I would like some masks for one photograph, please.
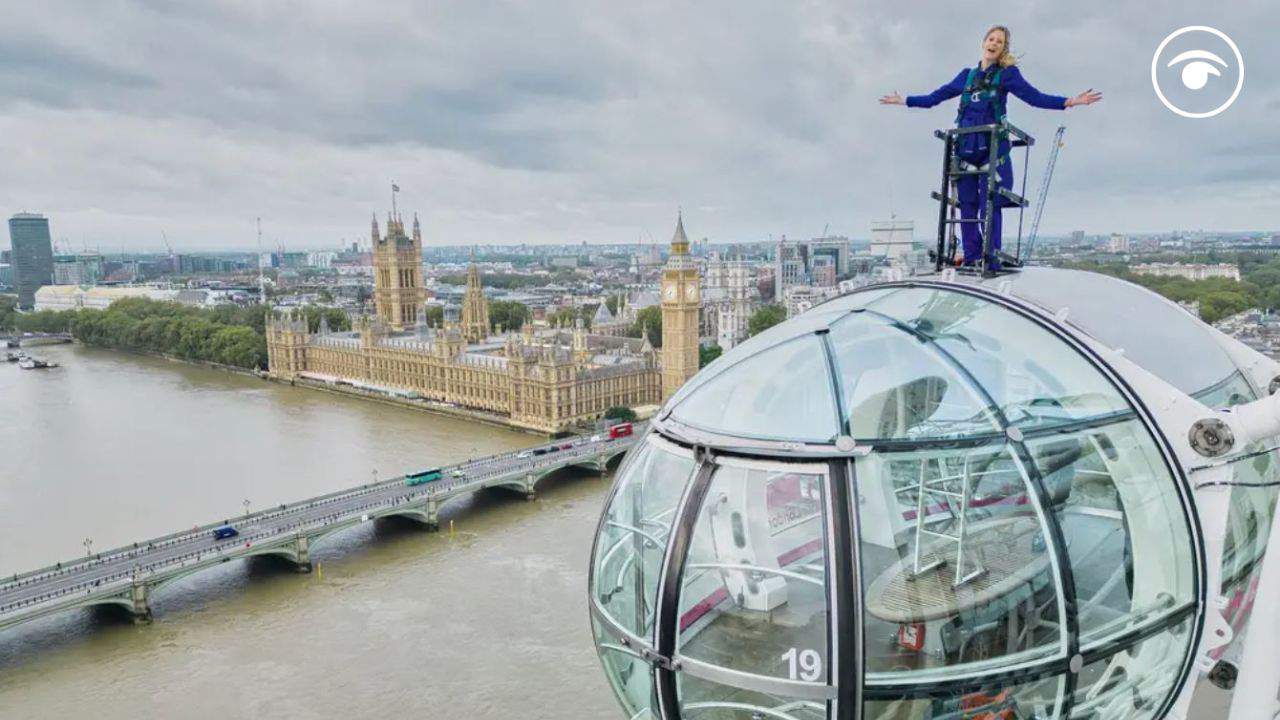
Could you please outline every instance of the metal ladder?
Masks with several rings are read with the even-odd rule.
[[[931,561],[923,563],[923,541],[927,538],[935,538],[945,543],[954,543],[956,547],[953,587],[958,587],[985,574],[986,569],[978,563],[974,563],[972,568],[966,571],[964,558],[968,536],[968,512],[972,499],[974,481],[970,460],[966,456],[961,474],[948,475],[942,458],[922,458],[917,486],[917,512],[916,516],[914,561],[910,578],[914,579],[944,564],[947,560],[936,550]],[[958,533],[941,532],[928,529],[929,520],[927,514],[929,498],[940,498],[950,514],[952,529],[958,524]],[[928,467],[931,460],[937,468],[938,478],[929,478]],[[958,491],[951,488],[958,480],[960,487]]]
[[[995,273],[987,268],[987,259],[992,256],[991,239],[993,213],[999,211],[995,204],[998,195],[1007,206],[1019,207],[1017,246],[1020,254],[1023,212],[1030,202],[1026,199],[1026,172],[1029,160],[1029,148],[1036,142],[1033,137],[1004,120],[998,123],[945,130],[935,130],[934,136],[944,141],[941,190],[931,192],[931,197],[939,203],[939,213],[936,250],[932,252],[936,271],[955,264],[958,241],[956,229],[961,224],[980,224],[982,229],[983,251],[976,270],[986,277]],[[1011,149],[1024,148],[1024,163],[1021,194],[999,187],[998,180],[999,146],[1001,139],[1008,137]],[[967,175],[984,176],[978,180],[986,184],[985,202],[980,206],[977,218],[966,219],[958,217],[959,205],[956,179]],[[985,132],[988,136],[989,155],[987,162],[980,167],[961,159],[956,153],[957,142],[962,136]],[[1018,256],[999,251],[999,259],[1004,266],[1017,268],[1022,264]]]

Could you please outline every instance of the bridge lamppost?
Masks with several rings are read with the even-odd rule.
[[[250,513],[251,501],[247,498],[242,501],[245,511],[245,515],[247,518]]]
[[[378,481],[378,471],[375,467],[372,471],[372,485],[377,485]]]
[[[86,557],[92,557],[92,542],[93,542],[91,538],[86,537],[82,542],[82,544],[86,549]]]

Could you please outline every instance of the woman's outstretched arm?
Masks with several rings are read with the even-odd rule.
[[[1063,110],[1072,105],[1071,100],[1064,96],[1060,96],[1043,93],[1031,85],[1022,75],[1019,69],[1015,66],[1005,69],[1004,85],[1007,90],[1029,105],[1042,109]]]
[[[907,107],[931,108],[945,101],[958,96],[963,92],[968,72],[966,68],[960,71],[951,81],[926,95],[917,95],[909,96],[904,100]]]
[[[883,96],[880,100],[880,104],[896,104],[911,107],[929,108],[957,96],[963,92],[968,73],[967,69],[961,71],[953,80],[926,95],[919,95],[907,96],[905,99],[896,92],[890,95]]]

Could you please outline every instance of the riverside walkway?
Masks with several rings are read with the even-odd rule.
[[[310,547],[322,537],[380,517],[404,516],[438,529],[439,508],[451,499],[488,487],[507,487],[532,499],[538,481],[564,467],[586,467],[603,473],[608,462],[629,450],[642,432],[638,425],[634,435],[612,439],[606,434],[563,439],[548,444],[441,468],[441,479],[409,487],[404,476],[283,505],[230,519],[238,535],[218,540],[213,531],[225,524],[220,522],[170,534],[25,573],[7,576],[0,583],[0,630],[63,610],[99,605],[120,605],[142,623],[151,619],[150,597],[158,588],[192,573],[239,558],[260,555],[279,555],[295,563],[301,572],[311,571]]]

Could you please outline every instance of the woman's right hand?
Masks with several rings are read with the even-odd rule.
[[[905,105],[905,101],[901,95],[895,90],[893,93],[882,96],[879,100],[880,104],[889,105]]]

